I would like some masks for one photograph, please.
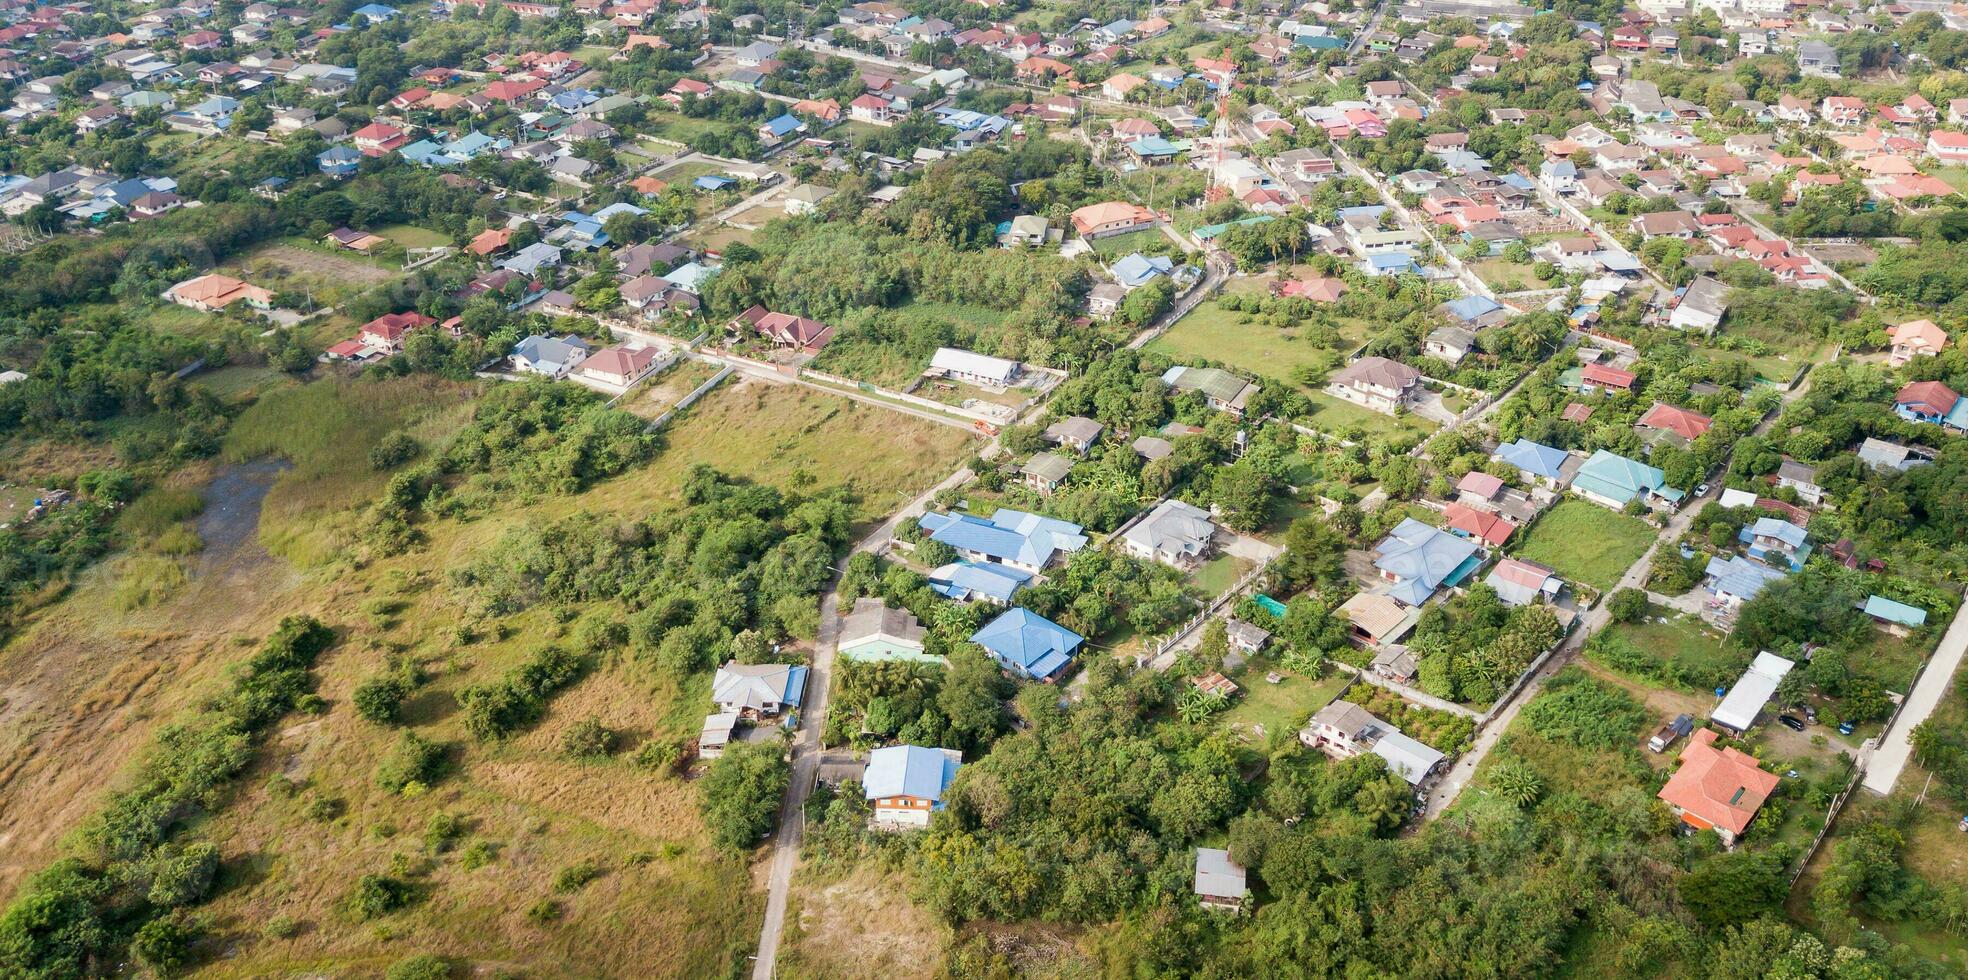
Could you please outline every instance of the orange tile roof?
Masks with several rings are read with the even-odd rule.
[[[1718,750],[1713,746],[1718,734],[1712,729],[1703,729],[1695,734],[1680,756],[1682,764],[1659,793],[1659,798],[1682,811],[1684,821],[1699,828],[1713,827],[1738,836],[1745,830],[1763,803],[1780,783],[1777,775],[1763,771],[1755,758],[1733,748]]]

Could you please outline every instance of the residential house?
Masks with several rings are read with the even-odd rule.
[[[241,301],[254,309],[266,310],[272,307],[273,292],[231,277],[217,274],[209,274],[175,284],[165,291],[163,296],[166,300],[204,312],[219,312]]]
[[[1812,505],[1819,505],[1822,501],[1824,493],[1823,487],[1817,482],[1817,474],[1814,467],[1784,457],[1781,461],[1776,476],[1777,486],[1791,488],[1796,492],[1799,498]]]
[[[1081,207],[1073,212],[1070,217],[1076,233],[1085,239],[1095,239],[1156,226],[1162,220],[1157,213],[1147,208],[1127,202],[1113,201]]]
[[[1484,581],[1496,591],[1501,601],[1510,606],[1520,606],[1541,603],[1556,603],[1565,585],[1552,568],[1520,558],[1511,557],[1499,560]]]
[[[1207,511],[1179,500],[1168,499],[1161,502],[1143,518],[1130,524],[1121,536],[1127,553],[1139,559],[1156,561],[1179,569],[1190,570],[1200,565],[1209,553],[1217,530]]]
[[[741,334],[749,330],[758,334],[776,348],[797,350],[807,353],[816,353],[832,339],[833,333],[832,327],[815,320],[790,314],[766,311],[765,307],[754,305],[735,317],[730,326]]]
[[[1786,577],[1786,573],[1740,556],[1731,555],[1727,557],[1711,557],[1704,569],[1704,587],[1715,597],[1718,608],[1726,612],[1732,612],[1740,608],[1742,603],[1752,599],[1771,583]]]
[[[1000,507],[988,519],[970,514],[925,513],[917,522],[931,539],[949,545],[965,560],[999,564],[1030,573],[1039,573],[1056,561],[1085,547],[1089,540],[1078,524]]]
[[[1758,517],[1751,526],[1741,529],[1740,540],[1747,544],[1749,556],[1774,567],[1787,567],[1794,572],[1802,569],[1811,551],[1805,528],[1782,519],[1771,517]]]
[[[871,806],[871,827],[882,830],[913,829],[928,826],[933,813],[944,809],[944,798],[960,766],[961,751],[957,749],[934,748],[911,745],[895,745],[875,749],[870,752],[862,778],[864,796]]]
[[[1458,585],[1482,563],[1476,544],[1465,538],[1405,517],[1373,550],[1373,564],[1381,578],[1392,584],[1386,591],[1389,596],[1411,607],[1420,607],[1440,589]]]
[[[1351,758],[1368,751],[1381,756],[1391,771],[1401,776],[1412,786],[1418,787],[1438,768],[1444,757],[1442,753],[1401,733],[1397,727],[1378,718],[1353,702],[1341,700],[1333,702],[1314,714],[1299,736],[1302,743],[1339,759]]]
[[[838,636],[837,649],[841,656],[860,662],[908,661],[943,664],[945,659],[925,653],[925,628],[905,609],[891,608],[880,598],[862,597],[857,599],[850,614],[843,618]]]
[[[1505,463],[1518,469],[1523,482],[1533,486],[1542,485],[1554,490],[1561,490],[1570,484],[1584,462],[1582,458],[1566,451],[1520,438],[1511,443],[1501,445],[1491,458]]]
[[[1516,530],[1516,524],[1507,518],[1495,512],[1477,509],[1461,503],[1449,503],[1443,510],[1443,528],[1451,533],[1467,539],[1480,542],[1492,548],[1500,548]]]
[[[1049,495],[1058,489],[1069,475],[1074,463],[1073,459],[1050,452],[1041,452],[1031,457],[1018,471],[1025,485],[1041,495]]]
[[[1361,591],[1354,594],[1337,610],[1348,619],[1350,640],[1363,645],[1375,645],[1396,641],[1418,621],[1408,610],[1387,595],[1381,593]]]
[[[1889,327],[1887,331],[1891,347],[1889,362],[1894,367],[1902,366],[1916,357],[1938,355],[1948,342],[1948,335],[1930,319],[1918,319]]]
[[[1042,435],[1046,442],[1072,451],[1079,456],[1085,456],[1104,431],[1104,426],[1095,420],[1079,416],[1071,416],[1054,422],[1045,429]]]
[[[1664,474],[1660,469],[1602,449],[1596,452],[1580,466],[1571,484],[1571,489],[1587,499],[1618,510],[1636,498],[1651,507],[1676,504],[1684,495],[1684,491],[1666,486]]]
[[[1896,393],[1894,409],[1899,416],[1913,422],[1937,424],[1960,431],[1968,428],[1968,400],[1961,399],[1951,388],[1939,381],[1921,381],[1907,384]]]
[[[390,353],[400,352],[410,331],[431,326],[437,322],[434,318],[415,311],[403,311],[378,317],[360,326],[357,340],[375,349]]]
[[[1795,51],[1800,73],[1806,76],[1834,79],[1840,78],[1840,56],[1835,48],[1823,41],[1812,39],[1806,39],[1798,43]]]
[[[1666,237],[1692,241],[1703,233],[1698,218],[1679,209],[1670,211],[1653,212],[1636,216],[1631,222],[1632,229],[1647,239]]]
[[[1405,647],[1397,645],[1391,645],[1375,654],[1367,667],[1372,674],[1402,684],[1411,683],[1418,673],[1418,662],[1413,653]]]
[[[652,347],[616,345],[601,350],[583,359],[577,373],[582,378],[618,388],[626,389],[648,374],[658,361],[659,351]]]
[[[556,267],[562,263],[562,250],[557,246],[544,242],[536,242],[521,249],[510,257],[497,264],[499,268],[509,270],[524,276],[535,276],[543,269]]]
[[[1385,357],[1371,356],[1358,359],[1330,377],[1327,391],[1337,397],[1386,414],[1394,414],[1396,410],[1406,405],[1420,384],[1422,376],[1419,371]]]
[[[1196,868],[1192,890],[1201,905],[1207,908],[1235,911],[1242,909],[1249,895],[1245,868],[1232,861],[1226,849],[1198,847],[1196,851]]]
[[[1795,666],[1794,662],[1766,651],[1758,653],[1751,664],[1711,714],[1711,722],[1736,734],[1741,734],[1753,726],[1759,714],[1777,690],[1783,679]],[[1712,730],[1708,741],[1713,741]],[[1699,732],[1695,739],[1702,739]]]
[[[1585,365],[1581,371],[1580,380],[1581,388],[1631,391],[1638,378],[1635,373],[1601,364],[1594,363]]]
[[[1708,431],[1712,424],[1712,419],[1704,415],[1656,401],[1634,426],[1643,436],[1664,439],[1677,445],[1684,446],[1693,442]]]
[[[772,718],[800,709],[809,670],[806,666],[781,664],[762,664],[748,665],[730,661],[717,670],[713,680],[712,699],[723,712],[734,713],[747,720]]]
[[[1686,825],[1695,830],[1715,830],[1725,845],[1732,848],[1781,781],[1777,775],[1763,770],[1758,759],[1735,748],[1716,749],[1718,733],[1708,727],[1695,732],[1680,755],[1681,764],[1657,794]]]
[[[982,647],[1005,669],[1027,679],[1048,682],[1055,680],[1066,668],[1084,641],[1080,635],[1021,607],[1012,607],[970,636],[970,641]]]
[[[1925,625],[1927,618],[1927,610],[1875,595],[1870,595],[1862,606],[1863,612],[1872,619],[1879,628],[1893,635],[1903,637]]]
[[[1933,454],[1923,447],[1904,445],[1867,436],[1856,453],[1861,462],[1876,470],[1890,470],[1902,472],[1915,466],[1933,462]]]
[[[556,379],[565,377],[586,358],[592,349],[588,342],[577,336],[570,334],[560,338],[532,334],[516,344],[509,356],[510,365],[518,372],[539,374]]]
[[[1016,592],[1035,577],[1033,573],[997,563],[964,560],[944,565],[928,573],[927,581],[932,590],[947,598],[964,602],[985,601],[1000,605],[1008,604]]]
[[[1705,275],[1698,277],[1680,292],[1673,305],[1669,318],[1669,325],[1681,330],[1698,330],[1705,334],[1712,334],[1719,326],[1727,310],[1728,287],[1717,279]]]
[[[1257,385],[1221,369],[1179,366],[1168,369],[1160,380],[1180,392],[1197,391],[1202,393],[1208,407],[1240,417],[1244,414],[1249,398],[1258,391]]]

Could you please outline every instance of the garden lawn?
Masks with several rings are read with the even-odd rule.
[[[1208,358],[1244,372],[1288,382],[1297,368],[1318,366],[1330,357],[1330,353],[1297,338],[1296,334],[1258,321],[1254,315],[1224,310],[1212,301],[1199,305],[1161,336],[1149,344],[1147,348],[1178,358]],[[1252,322],[1242,322],[1247,315],[1253,317]]]
[[[1159,244],[1169,241],[1159,228],[1151,228],[1097,239],[1092,242],[1093,250],[1105,261],[1111,261],[1134,252],[1143,251]]]
[[[1211,597],[1219,596],[1233,586],[1252,566],[1251,561],[1225,554],[1212,559],[1199,567],[1191,577],[1192,584],[1202,593]]]
[[[1307,397],[1315,407],[1315,413],[1303,422],[1310,427],[1334,435],[1350,438],[1349,433],[1356,429],[1363,438],[1371,439],[1377,436],[1407,433],[1429,434],[1436,430],[1436,424],[1411,413],[1398,418],[1381,413],[1330,395],[1323,391],[1307,391]]]
[[[1579,499],[1565,500],[1540,517],[1522,538],[1516,556],[1547,565],[1568,581],[1586,584],[1603,593],[1611,589],[1656,538],[1656,531],[1643,521]]]
[[[1268,660],[1259,659],[1235,679],[1242,689],[1231,707],[1220,716],[1222,724],[1234,730],[1248,731],[1262,738],[1281,730],[1294,730],[1303,725],[1312,715],[1335,699],[1344,688],[1348,678],[1337,670],[1322,678],[1309,678],[1271,666]],[[1266,673],[1275,670],[1284,678],[1279,684],[1270,684],[1265,679]]]
[[[406,249],[430,248],[452,244],[451,238],[439,232],[413,225],[397,224],[375,229],[375,233]]]

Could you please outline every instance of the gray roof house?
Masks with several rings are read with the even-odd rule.
[[[1247,882],[1246,869],[1232,861],[1227,850],[1212,848],[1198,848],[1193,889],[1200,903],[1206,907],[1236,911],[1241,908],[1249,893]]]
[[[500,268],[507,269],[529,276],[535,275],[543,268],[558,266],[562,260],[562,253],[559,247],[543,242],[537,242],[527,246],[499,264]]]
[[[1028,486],[1042,494],[1050,494],[1066,479],[1073,465],[1073,460],[1050,452],[1043,452],[1034,456],[1023,465],[1019,471]]]
[[[1054,422],[1044,430],[1043,437],[1046,441],[1064,448],[1069,448],[1078,454],[1084,456],[1104,431],[1104,426],[1092,419],[1078,416],[1071,416]]]
[[[1185,502],[1170,499],[1162,501],[1147,516],[1128,527],[1121,536],[1129,555],[1185,569],[1197,566],[1207,554],[1217,529],[1206,511]]]

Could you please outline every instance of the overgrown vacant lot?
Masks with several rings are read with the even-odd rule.
[[[606,506],[627,492],[674,491],[686,467],[667,462],[675,459],[706,463],[723,472],[781,486],[811,480],[813,489],[850,486],[856,496],[856,521],[871,522],[893,511],[952,472],[964,456],[982,446],[967,431],[819,392],[807,387],[733,377],[701,400],[664,430],[667,449],[646,473],[617,483],[640,483],[640,491],[621,486],[599,488],[591,494]]]
[[[1519,557],[1547,565],[1568,581],[1586,584],[1603,592],[1612,588],[1633,562],[1639,559],[1656,536],[1654,529],[1642,521],[1580,499],[1561,502],[1537,520],[1516,550]]]
[[[0,882],[7,889],[60,854],[59,838],[100,807],[119,767],[140,756],[159,725],[195,709],[282,614],[312,612],[342,635],[314,667],[327,712],[285,717],[220,808],[192,832],[222,846],[207,970],[212,976],[372,975],[409,953],[435,952],[528,975],[707,977],[740,969],[756,937],[761,906],[748,856],[717,851],[702,827],[694,784],[632,762],[642,744],[693,737],[706,709],[708,674],[674,682],[627,652],[605,656],[549,704],[542,719],[501,743],[467,736],[456,693],[498,679],[548,643],[576,649],[588,620],[614,617],[613,607],[544,606],[488,622],[446,575],[513,528],[588,510],[637,519],[676,505],[683,475],[696,462],[777,486],[854,487],[857,518],[871,520],[945,476],[974,444],[968,433],[794,386],[734,383],[671,424],[664,446],[649,463],[573,496],[503,498],[475,519],[422,521],[425,545],[402,555],[376,555],[362,534],[367,508],[391,476],[372,467],[369,451],[390,432],[411,433],[427,453],[441,450],[470,413],[478,387],[414,381],[326,381],[269,391],[235,423],[217,483],[267,454],[298,461],[272,479],[258,536],[254,501],[208,509],[198,526],[209,547],[186,560],[192,581],[149,607],[118,609],[116,563],[102,565],[0,654],[0,830],[6,837]],[[358,718],[351,705],[356,686],[409,659],[429,677],[403,704],[404,726],[443,748],[443,762],[429,789],[396,795],[380,786],[377,773],[397,746],[401,730]],[[414,885],[408,908],[362,922],[346,904],[357,877],[391,874]],[[614,754],[594,761],[568,757],[560,745],[567,728],[592,717],[619,734]],[[598,876],[570,888],[562,871],[588,864]],[[434,821],[459,828],[447,843],[428,833]],[[545,900],[559,918],[528,913]]]

